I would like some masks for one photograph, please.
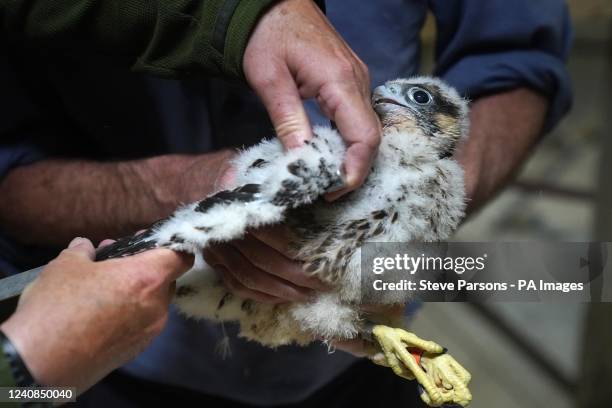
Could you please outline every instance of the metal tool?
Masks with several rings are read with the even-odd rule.
[[[19,296],[24,290],[26,286],[38,277],[45,266],[41,266],[0,280],[0,302]]]

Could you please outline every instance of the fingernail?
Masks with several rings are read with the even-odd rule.
[[[308,135],[302,132],[295,132],[288,134],[284,137],[282,131],[277,131],[277,135],[283,142],[284,147],[289,150],[303,146],[310,138]]]
[[[328,202],[333,202],[337,200],[337,199],[341,197],[348,192],[348,191],[344,189],[333,193],[326,194],[324,197],[325,201]]]
[[[87,242],[88,240],[85,238],[79,237],[77,237],[73,239],[68,246],[68,248],[72,248],[78,246]]]
[[[344,168],[342,168],[337,171],[336,177],[331,185],[327,188],[326,193],[333,193],[341,190],[345,188],[347,184],[346,174]]]

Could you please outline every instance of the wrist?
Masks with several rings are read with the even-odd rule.
[[[246,1],[240,1],[233,13],[231,19],[227,24],[227,28],[225,40],[223,43],[223,70],[232,77],[244,78],[243,67],[243,59],[248,42],[255,27],[259,20],[277,0],[270,0],[252,1],[248,0]]]
[[[170,214],[177,206],[183,202],[185,198],[183,190],[180,187],[180,180],[197,159],[197,156],[191,155],[165,155],[139,161],[124,163],[129,167],[128,171],[135,175],[138,185],[143,189],[142,194],[146,196],[155,215],[148,218],[147,223],[152,218],[157,219],[162,218]]]
[[[147,223],[167,216],[180,205],[201,199],[213,192],[219,187],[222,176],[230,167],[230,160],[235,154],[234,150],[225,149],[217,152],[198,155],[165,155],[139,161],[127,162],[119,164],[124,177],[127,190],[145,197],[146,208],[141,209],[140,214],[153,213],[147,216]]]
[[[35,335],[30,334],[24,322],[20,321],[19,315],[14,315],[0,326],[0,337],[4,337],[8,340],[5,344],[0,338],[0,352],[13,353],[13,357],[7,359],[11,367],[16,386],[22,387],[26,387],[44,384],[49,384],[43,380],[47,376],[43,373],[49,370],[45,367],[47,360],[41,356],[37,355],[40,350],[40,345],[33,344],[32,339]]]
[[[3,331],[0,331],[0,352],[2,360],[5,364],[13,380],[2,384],[9,384],[20,387],[27,387],[27,388],[40,386],[36,381],[35,381],[20,354],[11,340],[7,337]]]
[[[187,203],[200,200],[222,188],[223,176],[228,171],[231,166],[231,160],[235,154],[234,149],[225,149],[217,152],[196,156],[183,170],[181,174],[178,174],[174,180],[175,196],[179,198],[180,203]]]

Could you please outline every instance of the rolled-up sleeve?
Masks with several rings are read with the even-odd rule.
[[[46,154],[31,141],[27,140],[25,141],[6,141],[0,145],[0,182],[4,177],[12,168],[33,163],[44,158]]]
[[[571,46],[572,32],[568,9],[563,0],[485,0],[431,0],[431,7],[436,19],[438,34],[436,46],[436,75],[444,78],[466,96],[471,99],[497,92],[525,86],[540,92],[549,98],[550,105],[544,131],[550,131],[570,108],[572,96],[570,79],[565,64]]]

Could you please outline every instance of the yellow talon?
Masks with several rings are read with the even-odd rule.
[[[430,406],[436,407],[450,403],[458,404],[465,407],[471,402],[472,396],[467,386],[471,379],[470,373],[464,368],[451,356],[445,353],[446,349],[434,342],[423,340],[414,334],[398,328],[394,328],[382,325],[375,325],[372,330],[373,337],[381,350],[371,349],[370,358],[377,364],[390,367],[397,375],[411,380],[415,379],[423,386],[422,400]],[[408,349],[417,349],[421,352],[415,357]]]

